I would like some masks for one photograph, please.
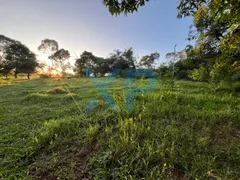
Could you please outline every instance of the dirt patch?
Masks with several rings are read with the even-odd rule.
[[[55,149],[53,153],[43,153],[38,157],[36,162],[31,165],[29,169],[29,174],[33,179],[38,180],[45,180],[70,179],[77,180],[82,179],[86,180],[90,179],[89,170],[89,159],[96,153],[98,148],[96,143],[93,143],[85,145],[79,145],[71,143],[65,144],[60,147]]]

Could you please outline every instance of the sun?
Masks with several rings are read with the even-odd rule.
[[[50,66],[51,64],[52,66],[52,64],[51,60],[48,59],[48,55],[43,53],[37,53],[37,57],[39,61],[43,62]]]
[[[59,74],[56,70],[52,70],[51,72],[52,76],[53,74],[54,76]]]

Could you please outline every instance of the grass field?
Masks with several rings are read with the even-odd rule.
[[[110,179],[225,179],[240,179],[240,96],[236,93],[217,91],[207,84],[203,83],[178,81],[175,85],[174,91],[170,91],[168,85],[160,80],[158,88],[151,93],[145,94],[140,90],[135,98],[133,112],[127,112],[125,106],[126,102],[125,79],[115,79],[108,90],[119,107],[119,111],[112,111],[103,99],[90,79],[55,80],[50,79],[37,79],[29,81],[8,83],[3,83],[0,92],[0,179]],[[89,112],[84,111],[92,98],[96,98],[96,108]],[[148,80],[136,80],[134,84],[139,87],[146,84]]]

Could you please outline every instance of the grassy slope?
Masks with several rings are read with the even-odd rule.
[[[111,111],[98,93],[89,79],[81,79],[65,80],[65,83],[48,79],[38,79],[31,81],[27,81],[0,88],[0,128],[1,132],[0,139],[0,178],[12,178],[57,179],[79,179],[85,177],[99,179],[139,179],[143,178],[152,179],[205,179],[209,178],[216,179],[238,179],[240,175],[240,125],[239,121],[240,113],[240,95],[212,91],[207,84],[188,82],[178,82],[173,93],[162,83],[153,93],[146,95],[140,93],[135,97],[134,111],[130,113],[125,112],[125,79],[115,80],[109,90],[120,108],[120,112]],[[82,113],[92,97],[97,97],[97,108],[90,112]],[[137,85],[146,84],[141,81],[136,81]],[[72,94],[67,93],[69,89]]]

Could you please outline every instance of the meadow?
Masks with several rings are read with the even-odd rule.
[[[214,87],[206,83],[186,81],[176,81],[173,91],[167,81],[159,80],[157,88],[152,92],[146,94],[143,87],[152,80],[144,79],[135,80],[133,84],[138,91],[135,97],[132,112],[126,111],[126,79],[120,78],[114,79],[108,90],[119,107],[119,111],[113,111],[98,92],[90,78],[82,78],[80,79],[59,80],[49,79],[36,79],[28,81],[13,81],[9,82],[1,80],[0,91],[0,179],[107,179],[199,179],[240,179],[240,97],[238,92],[230,91],[226,88]],[[93,109],[87,110],[90,100],[97,99],[92,102],[92,107],[97,106]]]

